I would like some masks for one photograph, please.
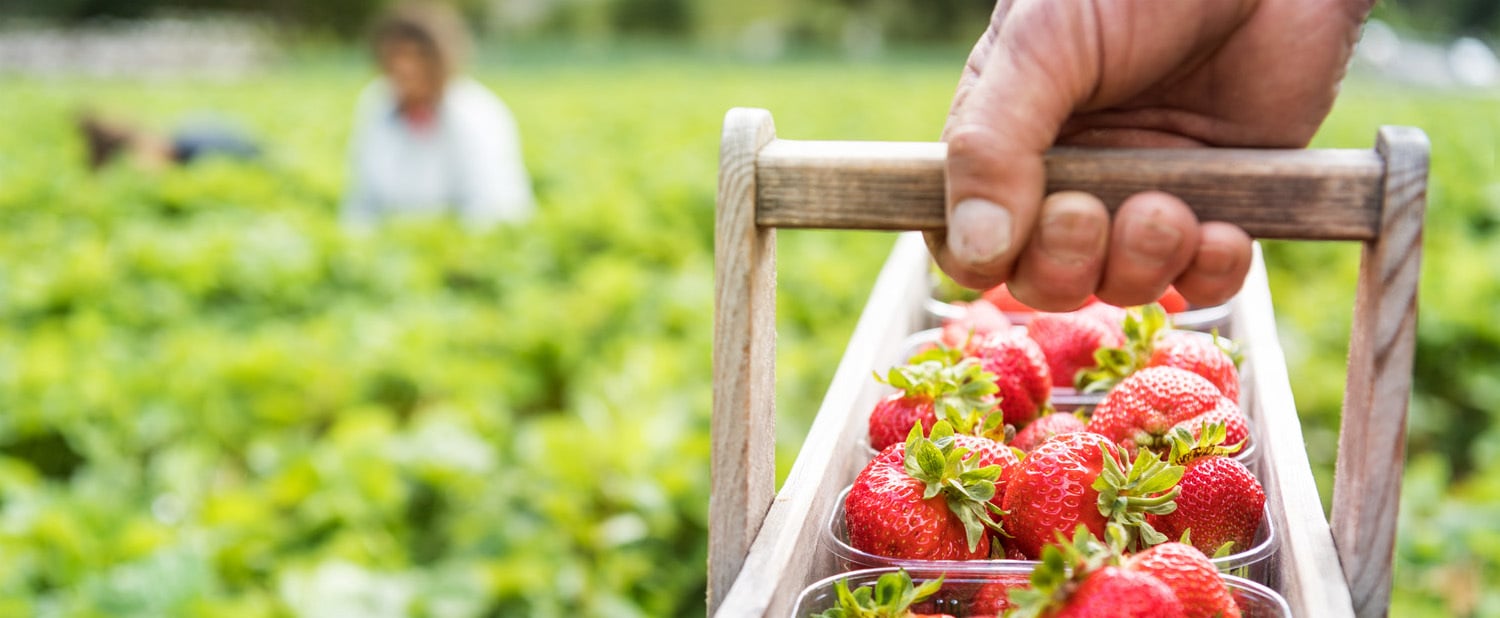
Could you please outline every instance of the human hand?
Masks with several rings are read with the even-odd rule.
[[[1075,191],[1044,196],[1043,153],[1053,144],[1122,147],[1304,147],[1327,115],[1371,0],[999,0],[989,27],[970,54],[946,124],[948,232],[927,233],[928,245],[941,268],[962,285],[983,289],[1004,282],[1018,299],[1038,309],[1060,311],[1078,308],[1091,293],[1117,306],[1150,303],[1171,283],[1194,304],[1218,304],[1239,290],[1251,264],[1251,238],[1236,226],[1221,222],[1200,223],[1184,201],[1157,191],[1126,198],[1112,219],[1099,198]]]

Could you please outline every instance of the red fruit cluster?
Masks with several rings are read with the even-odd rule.
[[[1045,441],[1027,456],[1010,476],[1002,504],[1004,529],[1008,535],[1007,544],[1029,559],[1036,559],[1059,533],[1066,533],[1082,526],[1094,535],[1103,536],[1108,524],[1118,525],[1131,545],[1150,544],[1167,540],[1152,529],[1145,519],[1146,514],[1166,514],[1174,509],[1175,487],[1183,468],[1170,465],[1151,455],[1142,456],[1132,462],[1117,445],[1096,433],[1080,432],[1056,436]]]
[[[1003,445],[979,436],[955,435],[947,422],[936,423],[929,439],[915,426],[905,442],[892,445],[875,457],[859,474],[845,499],[845,511],[850,543],[863,551],[894,558],[930,560],[961,560],[990,558],[992,532],[1000,527],[991,517],[1011,469],[1018,465],[1014,452]]]
[[[1225,447],[1226,431],[1223,425],[1213,424],[1204,427],[1197,439],[1181,428],[1174,433],[1170,462],[1184,466],[1184,474],[1178,485],[1177,509],[1171,513],[1147,516],[1150,524],[1170,538],[1183,539],[1207,555],[1243,552],[1251,547],[1262,518],[1266,498],[1261,484],[1242,463],[1227,456],[1239,448],[1238,443]]]
[[[1250,429],[1237,404],[1238,376],[1234,357],[1215,336],[1170,330],[1162,307],[1126,311],[1099,303],[1065,314],[1034,314],[1025,332],[1004,321],[1005,298],[994,298],[999,309],[981,300],[970,306],[970,316],[945,328],[943,344],[883,377],[899,390],[879,403],[870,416],[870,443],[882,451],[861,471],[843,504],[849,544],[863,552],[900,560],[1041,559],[1045,562],[1064,534],[1109,538],[1117,560],[1073,564],[1080,576],[1066,586],[1065,603],[1036,615],[1004,596],[1005,586],[987,586],[956,600],[970,612],[1022,611],[1019,615],[1084,616],[1104,615],[1237,616],[1238,611],[1206,555],[1249,550],[1263,517],[1265,494],[1252,473],[1229,456],[1245,444]],[[1049,401],[1054,379],[1075,374],[1085,386],[1107,391],[1096,408],[1072,413],[1053,412]]]
[[[1006,284],[1001,284],[982,293],[981,298],[1007,313],[1017,314],[1024,313],[1036,313],[1037,310],[1021,302],[1010,293]],[[1166,308],[1169,313],[1179,313],[1189,309],[1189,305],[1185,298],[1173,286],[1169,286],[1163,294],[1156,302]],[[1085,302],[1084,308],[1101,305],[1113,307],[1091,295]]]
[[[953,303],[963,311],[961,317],[945,321],[942,328],[940,342],[949,348],[967,349],[972,342],[992,333],[1007,331],[1011,328],[1011,322],[998,307],[981,298],[971,303]]]
[[[1248,438],[1248,426],[1237,405],[1226,397],[1209,381],[1189,371],[1173,367],[1151,367],[1133,373],[1108,393],[1093,413],[1087,429],[1113,440],[1133,453],[1140,448],[1148,448],[1164,455],[1170,447],[1169,434],[1178,428],[1186,429],[1196,436],[1205,423],[1216,422],[1225,424],[1231,444]]]
[[[911,359],[909,364],[891,369],[884,378],[876,377],[897,388],[897,392],[880,401],[871,412],[868,431],[871,446],[877,451],[902,441],[914,425],[920,423],[925,434],[940,418],[953,424],[963,433],[976,433],[996,406],[996,393],[1000,392],[994,375],[986,372],[978,360],[965,358],[957,350],[937,349],[922,353]]]
[[[1193,547],[1177,543],[1161,544],[1127,558],[1121,555],[1117,544],[1106,546],[1080,527],[1072,541],[1049,546],[1042,562],[1031,575],[1031,588],[1012,591],[1010,601],[1015,610],[1012,616],[1067,618],[1207,618],[1212,617],[1239,618],[1242,614],[1227,586],[1209,560]]]
[[[1029,453],[1046,440],[1057,435],[1087,431],[1087,421],[1078,414],[1072,413],[1055,412],[1043,416],[1029,424],[1015,435],[1009,445],[1024,452]]]
[[[1125,341],[1116,321],[1113,325],[1088,313],[1080,311],[1072,313],[1046,313],[1035,316],[1027,326],[1028,335],[1039,344],[1047,359],[1050,371],[1059,385],[1073,386],[1078,372],[1097,368],[1096,353],[1101,348],[1120,347]]]
[[[1052,386],[1051,374],[1044,354],[1036,342],[1020,332],[1008,331],[989,335],[977,342],[971,354],[979,360],[984,370],[995,375],[1000,407],[1004,414],[1004,422],[1021,428],[1036,418],[1047,404],[1050,397]]]
[[[1214,334],[1175,330],[1171,328],[1165,311],[1160,305],[1151,305],[1129,311],[1122,322],[1123,343],[1116,347],[1102,347],[1096,351],[1093,367],[1076,376],[1076,385],[1082,390],[1099,391],[1108,390],[1136,371],[1151,367],[1175,367],[1195,373],[1206,379],[1231,401],[1238,401],[1239,379],[1237,368],[1237,352],[1230,343]]]

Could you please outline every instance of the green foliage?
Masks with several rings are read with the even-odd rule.
[[[153,83],[7,80],[0,87],[0,435],[0,616],[275,616],[402,615],[420,616],[701,615],[707,505],[712,213],[719,122],[728,106],[749,105],[774,109],[781,134],[802,138],[931,140],[937,136],[964,52],[952,49],[873,64],[822,62],[745,66],[663,56],[584,63],[542,57],[484,74],[517,113],[542,207],[539,219],[520,228],[469,236],[442,222],[404,222],[369,236],[347,236],[335,223],[349,113],[366,73],[324,63],[235,83]],[[1500,186],[1494,181],[1500,102],[1413,94],[1353,83],[1319,139],[1323,146],[1367,147],[1379,122],[1423,125],[1435,146],[1411,448],[1397,561],[1396,615],[1490,615],[1500,607],[1499,425],[1493,402],[1500,398],[1499,278]],[[887,234],[780,232],[778,395],[782,472],[797,450],[892,239]],[[1328,497],[1357,247],[1268,243],[1281,326],[1312,457]],[[86,102],[161,126],[206,108],[246,124],[264,140],[270,158],[259,165],[219,161],[154,175],[119,166],[91,178],[69,124],[72,110]]]
[[[774,106],[788,134],[922,140],[937,134],[950,72],[865,69],[842,73],[865,85],[840,96],[821,87],[830,67],[739,68],[681,62],[672,66],[515,67],[493,82],[518,115],[541,203],[539,219],[519,228],[471,236],[442,221],[409,221],[367,236],[346,235],[335,222],[348,120],[363,74],[311,69],[234,84],[8,81],[0,91],[8,123],[0,135],[0,507],[0,614],[64,616],[702,615],[708,479],[713,201],[719,121],[735,103]],[[782,400],[790,436],[804,432],[892,238],[886,234],[782,234]],[[206,108],[248,125],[270,153],[262,164],[214,161],[153,175],[121,165],[89,177],[70,123],[72,109],[86,102],[162,127]],[[896,106],[862,106],[862,96],[889,80],[920,83]]]
[[[1350,83],[1315,144],[1324,147],[1369,145],[1381,124],[1402,124],[1423,127],[1433,144],[1422,270],[1414,394],[1408,429],[1408,472],[1403,487],[1403,507],[1397,553],[1396,615],[1490,615],[1500,610],[1500,552],[1493,526],[1500,501],[1500,400],[1500,322],[1500,280],[1492,267],[1500,262],[1500,149],[1500,100],[1484,95],[1465,97],[1443,92],[1415,93],[1374,84]],[[1282,342],[1294,377],[1292,386],[1302,415],[1310,455],[1326,508],[1330,499],[1347,346],[1359,248],[1350,244],[1266,243]]]

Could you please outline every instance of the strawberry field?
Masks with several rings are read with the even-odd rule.
[[[727,107],[750,104],[774,110],[781,134],[802,138],[930,140],[938,134],[963,51],[924,52],[878,62],[804,60],[754,66],[644,51],[619,57],[509,56],[480,73],[516,113],[539,200],[539,217],[523,227],[472,236],[443,222],[406,222],[366,235],[348,235],[336,224],[345,142],[355,95],[369,73],[357,60],[322,54],[244,81],[139,83],[5,78],[0,86],[0,478],[0,616],[320,616],[700,615],[703,609],[712,289],[712,216],[719,123]],[[1321,147],[1369,147],[1379,123],[1421,125],[1435,142],[1414,404],[1393,616],[1500,614],[1500,391],[1500,242],[1500,101],[1492,96],[1406,93],[1355,81],[1317,141]],[[778,388],[783,470],[795,454],[892,237],[878,234],[782,232]],[[1268,250],[1283,337],[1323,495],[1329,494],[1357,247],[1272,244]],[[155,174],[120,166],[90,176],[70,120],[85,103],[160,127],[205,111],[241,123],[259,137],[268,156],[256,164],[216,161]]]

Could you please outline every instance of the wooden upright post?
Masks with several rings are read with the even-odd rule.
[[[1416,315],[1429,145],[1421,130],[1387,126],[1379,132],[1376,149],[1386,162],[1378,235],[1364,243],[1353,320],[1333,497],[1332,532],[1358,616],[1365,618],[1384,616],[1388,610],[1392,581],[1392,564],[1404,460],[1405,436],[1416,334]]]
[[[713,615],[733,584],[775,495],[775,450],[774,415],[776,247],[774,229],[756,225],[756,157],[760,148],[774,139],[774,126],[769,111],[736,107],[727,113],[722,137],[715,233],[715,291],[713,356],[712,489],[710,502],[708,610]]]

